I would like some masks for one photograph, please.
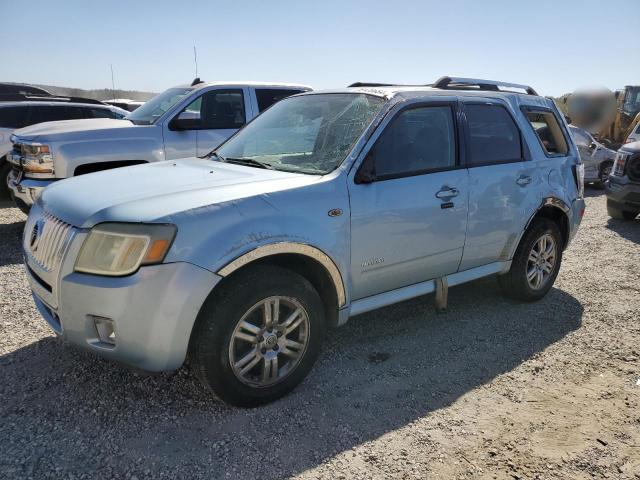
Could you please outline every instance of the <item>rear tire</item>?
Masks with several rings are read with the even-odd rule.
[[[262,265],[237,274],[206,300],[198,316],[191,339],[190,358],[196,375],[219,398],[227,403],[243,407],[253,407],[273,401],[289,393],[304,379],[317,359],[325,330],[325,314],[321,298],[310,282],[296,273],[276,266]]]
[[[558,274],[561,265],[563,240],[562,235],[556,223],[546,218],[538,218],[532,223],[523,236],[517,248],[509,271],[505,274],[498,277],[499,284],[506,295],[512,298],[527,302],[536,301],[544,297],[551,288]]]
[[[624,210],[620,204],[609,199],[607,199],[607,212],[610,217],[614,219],[631,221],[635,219],[640,212]]]
[[[604,162],[600,165],[599,172],[599,181],[597,184],[599,188],[604,188],[605,183],[608,179],[609,175],[611,172],[613,166],[613,162],[609,161]]]

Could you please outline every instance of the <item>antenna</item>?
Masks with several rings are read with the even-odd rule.
[[[114,78],[113,67],[111,63],[110,65],[111,71],[112,89],[112,97],[115,101],[115,91]]]
[[[197,55],[196,47],[194,44],[193,48],[194,54],[195,72],[195,77],[198,77],[198,72]]]

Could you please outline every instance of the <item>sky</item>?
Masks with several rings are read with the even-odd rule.
[[[533,2],[492,0],[336,1],[184,1],[0,0],[0,80],[84,88],[111,88],[111,64],[116,88],[159,92],[171,86],[190,82],[195,76],[193,45],[197,48],[198,74],[204,81],[227,80],[286,81],[309,85],[316,89],[342,87],[356,81],[420,84],[429,83],[444,75],[492,79],[532,85],[542,95],[558,95],[589,87],[619,88],[628,84],[640,84],[640,43],[637,35],[640,18],[640,0],[537,0]]]

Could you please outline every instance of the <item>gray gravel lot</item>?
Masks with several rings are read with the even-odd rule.
[[[55,338],[34,307],[21,264],[20,239],[25,217],[6,203],[0,205],[0,478],[351,478],[640,478],[640,220],[621,222],[608,219],[602,191],[588,189],[587,212],[578,236],[568,250],[555,287],[544,300],[533,304],[519,304],[501,297],[494,277],[451,289],[449,312],[435,314],[431,295],[360,316],[329,335],[324,351],[308,379],[287,398],[262,408],[245,410],[227,407],[210,398],[186,367],[173,374],[144,376],[71,348]]]

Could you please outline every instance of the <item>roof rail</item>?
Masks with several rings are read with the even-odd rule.
[[[398,86],[395,84],[383,83],[365,82],[357,82],[350,84],[347,88],[368,87],[379,87]]]
[[[7,101],[39,101],[62,102],[74,103],[97,104],[103,105],[104,103],[98,100],[80,97],[71,97],[48,95],[33,95],[17,93],[12,93],[8,94],[0,94],[0,102]]]
[[[478,79],[443,76],[430,86],[434,88],[443,89],[470,89],[488,91],[502,91],[497,87],[505,87],[508,89],[518,89],[523,90],[529,95],[538,95],[536,91],[530,86],[506,82]]]

